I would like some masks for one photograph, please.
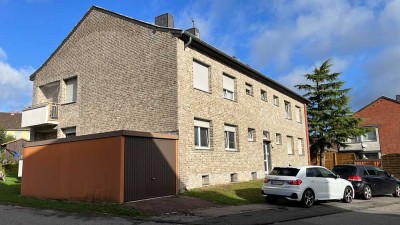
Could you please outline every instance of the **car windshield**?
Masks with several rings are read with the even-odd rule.
[[[333,168],[333,172],[334,172],[339,175],[342,176],[356,175],[356,171],[357,171],[356,167],[350,166],[336,166]]]
[[[268,174],[271,175],[288,176],[296,176],[298,174],[299,170],[300,169],[294,168],[284,168],[276,167]]]

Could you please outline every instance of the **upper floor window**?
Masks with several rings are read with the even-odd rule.
[[[270,140],[270,132],[268,131],[263,131],[263,139]]]
[[[253,142],[254,140],[255,142],[255,137],[256,133],[255,135],[255,129],[253,128],[248,128],[248,140]]]
[[[303,155],[304,153],[304,143],[302,138],[298,138],[298,153],[299,155]]]
[[[282,144],[282,138],[280,133],[276,133],[276,144]]]
[[[273,102],[275,106],[279,106],[279,97],[275,95],[273,97]]]
[[[209,127],[209,122],[201,120],[196,120],[195,118],[194,123],[194,136],[195,148],[207,148],[207,150],[210,146]]]
[[[73,77],[75,78],[72,78],[65,80],[66,89],[65,90],[65,102],[68,103],[72,102],[76,102],[77,98],[77,77]]]
[[[298,106],[294,107],[296,108],[296,121],[300,123],[301,123],[302,118],[301,115],[301,108]]]
[[[251,84],[245,83],[246,93],[248,95],[253,96],[253,86]]]
[[[200,90],[207,92],[209,92],[209,67],[202,64],[198,62],[194,61],[193,62],[193,87]]]
[[[291,136],[287,136],[287,150],[288,154],[291,154],[289,155],[293,154],[293,137]]]
[[[236,150],[236,127],[234,126],[225,125],[224,127],[225,143],[225,149],[228,150]]]
[[[267,101],[267,92],[266,91],[261,89],[261,100],[266,101]]]
[[[286,119],[290,119],[292,118],[291,109],[291,103],[286,101],[284,102],[285,104],[285,117]]]
[[[228,99],[233,100],[235,99],[234,92],[235,92],[234,87],[234,78],[231,77],[226,75],[223,75],[223,94],[224,98]]]
[[[363,140],[366,141],[377,141],[377,137],[376,130],[375,128],[372,128],[373,130],[367,133],[363,136]]]

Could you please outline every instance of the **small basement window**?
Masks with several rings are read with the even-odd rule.
[[[257,178],[257,172],[251,172],[251,174],[252,180],[256,180]]]
[[[230,173],[231,182],[237,182],[238,181],[238,177],[237,173],[232,173],[231,175]]]
[[[209,175],[202,175],[202,185],[209,185]]]

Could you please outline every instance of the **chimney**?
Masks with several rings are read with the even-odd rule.
[[[200,38],[200,36],[199,29],[198,29],[194,27],[192,28],[186,30],[186,31],[191,34],[195,36],[196,38]]]
[[[399,101],[400,101],[400,95],[396,95],[396,100]]]
[[[166,13],[165,14],[155,17],[155,25],[161,26],[165,27],[174,28],[174,22],[172,14]]]

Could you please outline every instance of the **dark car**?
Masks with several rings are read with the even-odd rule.
[[[364,199],[368,200],[374,195],[382,195],[391,194],[395,197],[400,197],[400,180],[393,176],[389,173],[377,167],[366,165],[359,165],[350,164],[346,165],[337,165],[331,170],[342,178],[351,181],[356,195],[360,196]]]

